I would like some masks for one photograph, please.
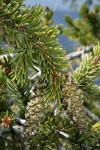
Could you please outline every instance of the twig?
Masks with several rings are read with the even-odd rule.
[[[78,57],[84,58],[82,57],[84,53],[88,53],[92,51],[93,51],[93,47],[87,47],[85,48],[80,50],[80,48],[78,51],[67,54],[66,57],[67,58],[70,60],[72,60]]]
[[[25,119],[21,119],[17,117],[16,118],[15,120],[18,125],[24,126],[26,122],[26,120]]]
[[[67,133],[57,130],[56,131],[57,133],[65,138],[69,139],[68,138],[70,137]]]
[[[86,108],[85,107],[85,112],[87,116],[91,118],[93,120],[97,122],[100,121],[100,119],[94,114],[89,110]]]

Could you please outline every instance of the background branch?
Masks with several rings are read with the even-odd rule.
[[[90,47],[80,47],[76,50],[78,51],[72,52],[66,55],[66,59],[67,58],[70,60],[72,60],[78,57],[83,58],[85,53],[89,53],[89,52],[93,51],[93,47],[92,46]]]
[[[94,114],[89,110],[86,108],[85,107],[85,112],[87,116],[91,118],[93,120],[97,122],[100,121],[100,119]]]

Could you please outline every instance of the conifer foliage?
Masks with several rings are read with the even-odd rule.
[[[85,46],[96,44],[98,43],[98,40],[100,40],[100,5],[95,5],[93,9],[89,9],[89,6],[85,3],[81,6],[79,14],[79,18],[78,19],[74,19],[74,20],[69,16],[66,15],[65,18],[66,23],[68,26],[63,31],[64,34],[68,36],[71,40],[76,41],[80,43]]]
[[[70,72],[70,62],[65,57],[65,51],[64,51],[56,38],[59,32],[56,26],[49,26],[49,22],[45,26],[43,15],[44,17],[44,9],[41,5],[36,5],[32,7],[27,7],[23,4],[23,0],[1,0],[0,3],[0,149],[5,150],[14,150],[19,148],[21,150],[57,150],[63,147],[66,149],[73,149],[77,150],[80,149],[94,149],[99,150],[100,128],[99,117],[96,118],[96,125],[94,118],[90,119],[86,114],[86,107],[88,108],[86,101],[86,99],[90,100],[91,94],[92,92],[96,91],[93,96],[91,100],[94,101],[96,97],[99,101],[100,90],[99,86],[95,85],[94,82],[96,78],[100,77],[100,45],[95,47],[93,53],[85,56],[81,64],[74,72]],[[46,19],[48,16],[46,13]],[[51,18],[52,13],[49,17]]]

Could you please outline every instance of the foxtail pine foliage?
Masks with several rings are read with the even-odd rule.
[[[5,150],[11,150],[19,148],[21,150],[56,150],[62,147],[65,147],[65,149],[72,149],[76,150],[85,149],[91,150],[92,149],[99,150],[100,146],[100,124],[98,121],[95,125],[95,121],[86,116],[86,106],[88,109],[87,101],[100,101],[100,87],[94,84],[96,79],[100,77],[100,47],[99,43],[93,50],[94,53],[86,54],[81,64],[75,71],[71,72],[71,66],[69,60],[67,60],[65,56],[66,54],[59,43],[56,36],[60,33],[56,26],[51,26],[45,25],[43,19],[44,13],[44,9],[41,5],[36,5],[32,7],[28,6],[27,8],[23,1],[24,0],[0,0],[0,149]],[[39,77],[35,76],[39,74]]]
[[[79,18],[75,19],[72,19],[70,16],[66,15],[65,18],[65,22],[66,20],[67,27],[64,28],[63,33],[68,36],[71,40],[76,41],[77,41],[81,44],[85,46],[94,45],[92,44],[97,44],[100,39],[100,4],[96,4],[91,10],[89,7],[85,2],[81,7],[79,13]]]

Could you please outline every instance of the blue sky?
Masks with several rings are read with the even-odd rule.
[[[33,6],[33,5],[37,3],[42,5],[43,6],[48,6],[54,10],[55,11],[59,10],[62,11],[72,11],[72,8],[71,10],[70,5],[72,0],[70,0],[67,2],[65,4],[63,0],[26,0],[23,2],[27,5]],[[76,0],[78,1],[74,4],[74,8],[75,10],[73,11],[78,11],[81,4],[85,1],[87,0]],[[100,4],[100,1],[96,0],[93,0],[93,4],[97,4],[95,3]]]
[[[54,11],[59,10],[67,10],[68,7],[68,3],[65,3],[65,5],[62,1],[64,0],[25,0],[25,2],[24,3],[31,6],[37,3],[42,5],[43,6],[48,6],[54,10]]]

